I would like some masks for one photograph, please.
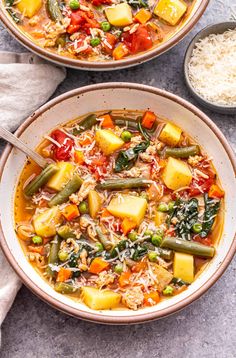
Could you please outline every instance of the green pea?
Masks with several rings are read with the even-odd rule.
[[[158,255],[157,254],[155,251],[151,251],[148,253],[148,257],[149,261],[154,262],[158,261],[157,260]]]
[[[84,215],[82,214],[87,214],[88,212],[88,204],[84,201],[82,201],[79,205],[79,207],[78,207],[81,214]]]
[[[38,245],[42,244],[43,241],[41,237],[39,236],[34,236],[32,239],[32,241],[33,243]]]
[[[168,285],[169,286],[166,286],[164,290],[161,292],[165,295],[173,295],[173,291],[174,291],[173,287]]]
[[[116,274],[121,274],[123,271],[123,266],[121,264],[117,264],[114,268],[114,272],[118,273]]]
[[[172,212],[174,208],[175,204],[175,202],[174,201],[170,201],[168,204],[168,211],[171,211]]]
[[[158,246],[159,247],[162,241],[162,237],[161,236],[157,234],[153,234],[151,240],[151,241],[154,246]]]
[[[128,239],[130,239],[132,241],[136,241],[137,239],[137,235],[139,234],[135,231],[133,231],[128,234]]]
[[[128,131],[126,130],[122,132],[121,135],[121,139],[125,142],[127,143],[128,141],[129,143],[132,137],[132,134]]]
[[[91,46],[94,47],[98,46],[101,42],[100,38],[92,38],[90,41]]]
[[[107,21],[105,21],[101,23],[101,27],[104,32],[106,32],[110,30],[111,28],[111,26],[109,22]]]
[[[62,250],[60,252],[59,250],[58,256],[59,260],[63,262],[68,260],[69,256],[67,252]]]
[[[96,251],[98,252],[102,252],[104,249],[104,245],[103,247],[102,243],[98,242],[96,242],[95,247],[96,247]]]
[[[195,223],[192,227],[193,232],[196,233],[200,233],[202,230],[202,225],[199,223]]]
[[[69,5],[72,10],[76,10],[80,8],[80,5],[78,0],[71,0],[69,4]]]
[[[163,203],[159,204],[159,205],[157,209],[158,211],[163,212],[168,212],[169,210],[168,204],[164,203]]]
[[[152,238],[153,232],[150,230],[146,230],[144,233],[144,238],[145,236],[147,240],[150,240]]]

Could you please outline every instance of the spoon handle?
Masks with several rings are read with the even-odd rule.
[[[23,152],[37,163],[40,167],[44,168],[48,164],[47,162],[42,156],[35,152],[31,149],[24,143],[14,135],[10,132],[2,127],[0,127],[0,137],[1,137]]]

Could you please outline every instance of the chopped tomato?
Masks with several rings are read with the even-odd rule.
[[[45,251],[44,246],[36,246],[30,245],[29,247],[28,245],[28,249],[30,252],[39,253],[40,255],[44,255],[45,253]]]
[[[194,179],[192,181],[190,185],[190,189],[188,190],[190,198],[191,197],[193,197],[203,193],[208,192],[211,186],[214,182],[215,178],[215,173],[209,170],[208,171],[201,169],[201,170],[204,174],[208,175],[208,179],[200,177],[199,178],[198,180]]]
[[[129,32],[125,32],[122,36],[122,40],[132,54],[133,54],[150,49],[152,47],[153,43],[146,25],[140,25],[134,33],[130,34]]]
[[[109,5],[113,3],[112,2],[111,0],[91,0],[92,5],[97,6],[105,5]]]
[[[111,55],[115,46],[115,45],[117,42],[117,37],[109,32],[105,34],[105,41],[102,41],[102,45],[103,49],[106,53]]]
[[[67,31],[70,34],[72,34],[76,32],[81,29],[85,30],[87,33],[90,28],[99,28],[100,26],[98,22],[94,18],[94,14],[90,11],[86,11],[86,12],[81,10],[77,10],[72,12],[70,17],[71,19],[70,25],[68,26]]]
[[[211,238],[207,237],[205,238],[203,238],[198,235],[197,235],[195,236],[194,236],[193,240],[207,246],[212,246],[212,242]]]
[[[59,160],[63,160],[65,161],[70,159],[71,155],[71,151],[74,144],[74,140],[67,136],[65,133],[58,129],[55,129],[51,134],[51,138],[55,140],[55,141],[59,143],[60,147],[56,145],[52,145],[54,146],[52,147],[54,159]]]

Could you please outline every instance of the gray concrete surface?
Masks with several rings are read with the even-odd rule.
[[[133,358],[137,357],[176,358],[236,358],[236,352],[236,260],[235,258],[223,276],[205,295],[181,312],[169,317],[146,325],[124,326],[103,326],[85,322],[72,318],[53,309],[33,295],[29,290],[23,287],[18,294],[14,304],[2,326],[2,349],[0,353],[1,358],[55,358],[59,357],[96,358],[117,358],[122,357]],[[135,68],[120,71],[103,73],[96,73],[68,70],[67,78],[57,91],[55,96],[77,87],[89,84],[110,81],[127,81],[148,84],[168,90],[185,98],[196,104],[189,94],[184,82],[182,67],[184,53],[187,45],[196,32],[208,24],[221,21],[228,20],[236,6],[236,0],[228,0],[222,1],[212,0],[205,14],[191,33],[177,46],[157,59]],[[222,130],[235,150],[236,148],[235,117],[222,115],[205,111]],[[25,51],[7,32],[0,24],[0,50],[19,51]]]

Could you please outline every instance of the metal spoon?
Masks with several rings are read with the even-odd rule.
[[[0,137],[1,137],[5,140],[10,143],[15,147],[22,151],[23,152],[37,163],[40,167],[45,168],[48,164],[48,163],[42,156],[35,152],[31,149],[24,143],[9,131],[1,127],[0,128]]]

